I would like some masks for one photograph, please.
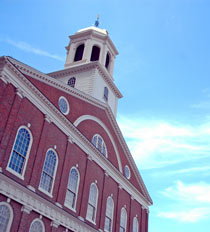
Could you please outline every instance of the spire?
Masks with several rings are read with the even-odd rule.
[[[97,16],[97,20],[95,22],[95,27],[99,27],[100,22],[99,21],[99,13]]]

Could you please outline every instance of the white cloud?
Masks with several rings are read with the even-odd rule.
[[[125,118],[121,116],[122,117],[118,117],[118,122],[121,129],[127,141],[128,145],[135,160],[137,164],[141,169],[158,168],[168,165],[190,160],[195,159],[199,159],[203,157],[210,157],[209,136],[210,134],[209,125],[202,125],[195,127],[189,125],[173,124],[169,122],[164,121],[160,121],[140,119]]]
[[[183,201],[191,205],[193,204],[202,203],[210,204],[210,184],[209,184],[202,182],[194,184],[190,184],[186,185],[182,182],[181,181],[177,181],[176,185],[174,186],[169,187],[162,192],[162,194],[169,198],[171,198],[178,201]]]
[[[170,219],[174,219],[181,222],[191,222],[191,223],[199,221],[203,219],[210,218],[209,211],[210,213],[210,207],[204,207],[202,208],[196,208],[188,210],[182,211],[163,212],[158,213],[158,216],[161,217]]]
[[[176,170],[172,171],[167,171],[169,172],[164,173],[164,175],[172,175],[187,173],[200,172],[200,173],[202,172],[210,171],[210,170],[210,166],[204,166],[202,167],[195,167],[183,169]],[[210,174],[210,172],[209,172],[209,176]]]
[[[38,55],[47,57],[55,59],[60,61],[64,61],[65,59],[63,57],[53,54],[50,53],[46,51],[42,50],[38,48],[35,48],[31,45],[27,43],[20,41],[14,41],[10,39],[7,39],[6,42],[14,46],[15,47],[27,52],[28,52]]]
[[[181,181],[177,181],[177,183],[173,186],[166,188],[162,193],[164,196],[177,202],[176,205],[177,205],[176,210],[170,210],[158,213],[159,218],[160,217],[174,219],[183,222],[196,222],[206,218],[210,219],[210,184],[209,184],[202,182],[191,184],[185,184]],[[172,208],[174,209],[173,205]]]

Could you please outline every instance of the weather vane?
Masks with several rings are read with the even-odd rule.
[[[99,13],[97,16],[97,20],[95,22],[95,27],[99,27]]]

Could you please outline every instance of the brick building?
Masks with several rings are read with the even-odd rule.
[[[113,75],[114,61],[118,53],[106,30],[95,27],[91,27],[80,30],[70,37],[70,42],[67,48],[67,56],[64,69],[53,73],[45,74],[10,57],[0,57],[0,231],[28,231],[32,232],[57,231],[61,232],[70,231],[91,232],[95,231],[116,232],[148,232],[148,210],[152,202],[116,121],[117,105],[118,100],[122,95],[114,83]]]

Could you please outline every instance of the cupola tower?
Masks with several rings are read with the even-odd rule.
[[[113,73],[115,57],[118,55],[118,52],[110,38],[107,31],[96,26],[92,26],[80,30],[73,35],[70,36],[70,42],[66,48],[67,52],[67,56],[65,64],[65,69],[61,71],[51,73],[48,75],[55,77],[55,78],[65,82],[66,84],[79,90],[103,102],[108,105],[111,109],[114,115],[116,116],[117,110],[118,99],[122,97],[122,95],[114,83]]]

